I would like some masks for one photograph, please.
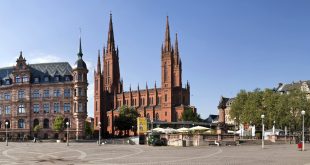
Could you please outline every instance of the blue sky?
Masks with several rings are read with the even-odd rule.
[[[81,26],[84,58],[89,68],[89,115],[93,117],[93,72],[96,65],[97,51],[106,44],[110,10],[113,15],[115,38],[120,51],[120,67],[125,89],[128,90],[130,83],[135,90],[139,82],[141,89],[147,81],[149,86],[153,86],[155,81],[160,82],[160,48],[164,38],[166,15],[169,15],[171,34],[174,42],[174,33],[178,33],[180,54],[182,59],[183,69],[183,85],[188,79],[191,85],[191,104],[196,106],[200,114],[205,118],[211,113],[217,113],[217,105],[221,95],[228,97],[234,97],[240,89],[251,90],[257,88],[274,88],[279,82],[288,83],[301,80],[309,80],[310,60],[310,0],[258,0],[254,1],[242,0],[158,0],[154,1],[148,0],[109,0],[94,0],[90,1],[74,0],[55,0],[51,1],[29,0],[25,1],[17,0],[1,0],[0,5],[0,56],[1,60],[0,67],[13,65],[21,49],[29,63],[60,61],[67,61],[73,64],[77,58],[79,31]]]

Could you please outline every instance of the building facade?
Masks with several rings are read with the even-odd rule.
[[[227,98],[222,96],[219,102],[218,109],[218,117],[219,115],[218,119],[218,123],[222,124],[226,124],[233,125],[234,123],[234,119],[231,118],[229,112],[230,114],[231,106],[231,105],[235,99],[233,98]]]
[[[80,48],[78,54],[78,59],[73,68],[67,62],[27,64],[21,52],[19,57],[16,62],[16,65],[12,67],[0,68],[0,136],[5,137],[6,127],[10,138],[38,137],[43,138],[58,138],[64,136],[64,133],[52,131],[54,119],[58,116],[62,116],[64,120],[64,128],[67,127],[65,123],[69,122],[69,132],[70,138],[84,138],[84,126],[87,115],[87,85],[88,87],[87,76],[88,71],[86,65],[82,58],[83,55],[80,41]],[[40,131],[33,131],[38,124],[41,128]]]
[[[157,87],[156,82],[153,88],[151,88],[146,84],[145,89],[140,89],[139,84],[136,90],[129,89],[129,91],[123,91],[123,82],[120,78],[119,59],[119,51],[115,44],[112,19],[112,14],[110,17],[107,46],[103,51],[103,68],[101,65],[100,52],[98,52],[98,57],[97,68],[94,74],[95,79],[94,83],[94,129],[97,130],[100,128],[105,132],[115,135],[114,119],[119,113],[120,106],[126,106],[133,107],[137,110],[141,117],[146,117],[153,121],[162,121],[171,122],[180,120],[181,115],[186,108],[190,108],[196,111],[194,107],[190,106],[190,86],[188,81],[184,88],[182,85],[182,64],[179,52],[177,34],[175,37],[174,47],[171,42],[169,22],[167,16],[165,38],[161,51],[161,87]],[[101,125],[97,124],[101,121]]]

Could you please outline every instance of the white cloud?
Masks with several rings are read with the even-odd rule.
[[[37,63],[41,63],[58,62],[62,62],[67,61],[61,57],[57,55],[49,54],[40,52],[38,53],[30,53],[28,59],[27,58],[28,63],[33,64]]]

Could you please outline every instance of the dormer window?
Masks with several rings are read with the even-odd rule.
[[[68,76],[66,76],[65,79],[65,81],[70,81],[70,77]]]
[[[23,77],[23,82],[28,82],[29,80],[28,76],[26,75],[24,76]]]
[[[47,76],[45,77],[44,78],[44,82],[49,82],[49,77]]]
[[[17,83],[21,83],[21,78],[18,76],[15,77],[15,82]]]
[[[6,85],[10,85],[10,79],[6,79],[5,82]]]
[[[34,79],[34,83],[39,83],[39,78],[37,77],[35,78]]]
[[[55,82],[59,82],[59,76],[55,76],[54,79]]]

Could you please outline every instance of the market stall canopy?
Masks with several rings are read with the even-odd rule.
[[[182,127],[182,128],[177,129],[178,132],[189,132],[189,128]]]
[[[165,133],[165,129],[161,128],[157,127],[159,128],[154,128],[153,131],[158,132]]]
[[[202,131],[210,129],[209,128],[201,126],[197,126],[190,128],[190,130],[195,131]]]

